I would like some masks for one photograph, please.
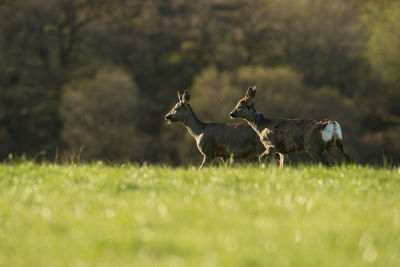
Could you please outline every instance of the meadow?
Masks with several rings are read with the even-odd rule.
[[[112,166],[97,163],[72,165],[38,164],[30,162],[0,164],[0,266],[198,266],[396,266],[400,266],[400,168],[383,168],[354,165],[327,168],[316,165],[280,168],[274,166],[244,165],[198,169],[194,167],[142,166],[131,164]]]

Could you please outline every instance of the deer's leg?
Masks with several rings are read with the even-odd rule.
[[[284,164],[284,154],[280,153],[276,153],[276,159],[279,160],[279,167],[282,168],[283,168]]]
[[[226,165],[226,161],[227,163],[228,158],[225,158],[221,157],[220,160],[225,167]]]
[[[267,148],[264,153],[263,153],[259,156],[259,160],[262,161],[274,154],[275,150],[274,148]]]
[[[275,151],[277,150],[273,147],[269,147],[267,148],[266,148],[265,152],[259,156],[259,161],[260,163],[266,159],[264,158],[269,158],[273,156],[274,156],[275,160],[279,162],[279,167],[283,169],[284,155]]]
[[[348,155],[344,152],[343,147],[343,146],[340,140],[336,140],[335,142],[331,142],[327,145],[326,149],[329,154],[335,158],[344,160],[348,163],[354,163],[355,161]]]
[[[323,153],[326,147],[326,144],[321,137],[321,135],[319,131],[315,130],[306,138],[305,143],[305,147],[304,147],[307,153],[315,160],[323,164],[324,165],[329,166],[330,164],[328,160]]]
[[[260,164],[264,162],[266,157],[267,157],[267,156],[266,152],[263,152],[258,158]]]
[[[211,165],[209,164],[212,162],[213,158],[209,156],[205,155],[204,155],[202,163],[200,167],[201,168],[205,166]]]
[[[275,153],[275,159],[278,163],[279,161],[279,167],[282,168],[283,168],[284,164],[284,154],[279,153]],[[259,163],[262,163],[265,159],[265,158],[269,156],[269,155],[264,152],[264,153],[259,156]]]
[[[308,154],[315,160],[323,164],[324,165],[329,166],[330,164],[326,157],[323,155],[323,151],[307,151]]]

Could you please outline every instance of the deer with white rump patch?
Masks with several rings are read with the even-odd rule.
[[[197,147],[203,156],[203,160],[200,168],[209,164],[215,158],[220,158],[224,162],[232,156],[235,159],[240,159],[258,156],[260,161],[262,155],[265,151],[265,147],[260,141],[258,136],[248,124],[243,122],[235,123],[203,123],[198,119],[189,104],[190,96],[186,89],[182,95],[179,91],[178,94],[178,102],[164,118],[169,122],[181,122],[187,129],[196,141]]]
[[[254,100],[256,92],[256,87],[251,85],[248,89],[244,98],[240,100],[230,114],[230,118],[242,118],[256,131],[260,138],[266,149],[266,155],[278,153],[281,155],[280,160],[280,167],[283,167],[283,155],[292,152],[298,152],[305,151],[315,160],[320,162],[325,165],[329,165],[329,161],[322,152],[326,151],[332,156],[336,158],[345,160],[347,162],[353,162],[352,158],[344,152],[342,141],[343,137],[339,122],[325,119],[321,120],[301,119],[269,118],[264,117],[261,113],[257,113],[254,107]]]

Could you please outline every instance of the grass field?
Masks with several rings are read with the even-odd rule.
[[[316,166],[290,167],[280,170],[275,167],[252,165],[204,169],[136,166],[72,165],[61,166],[25,162],[0,166],[0,266],[205,266],[400,266],[400,169],[347,166],[327,168]]]

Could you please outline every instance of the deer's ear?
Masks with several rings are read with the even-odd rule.
[[[190,95],[188,91],[186,90],[185,90],[182,96],[182,102],[187,103],[188,103],[190,99]]]
[[[256,87],[254,86],[250,86],[247,90],[245,97],[246,101],[250,101],[254,99],[256,92]]]
[[[182,99],[182,95],[178,90],[177,92],[178,99],[181,103]]]

